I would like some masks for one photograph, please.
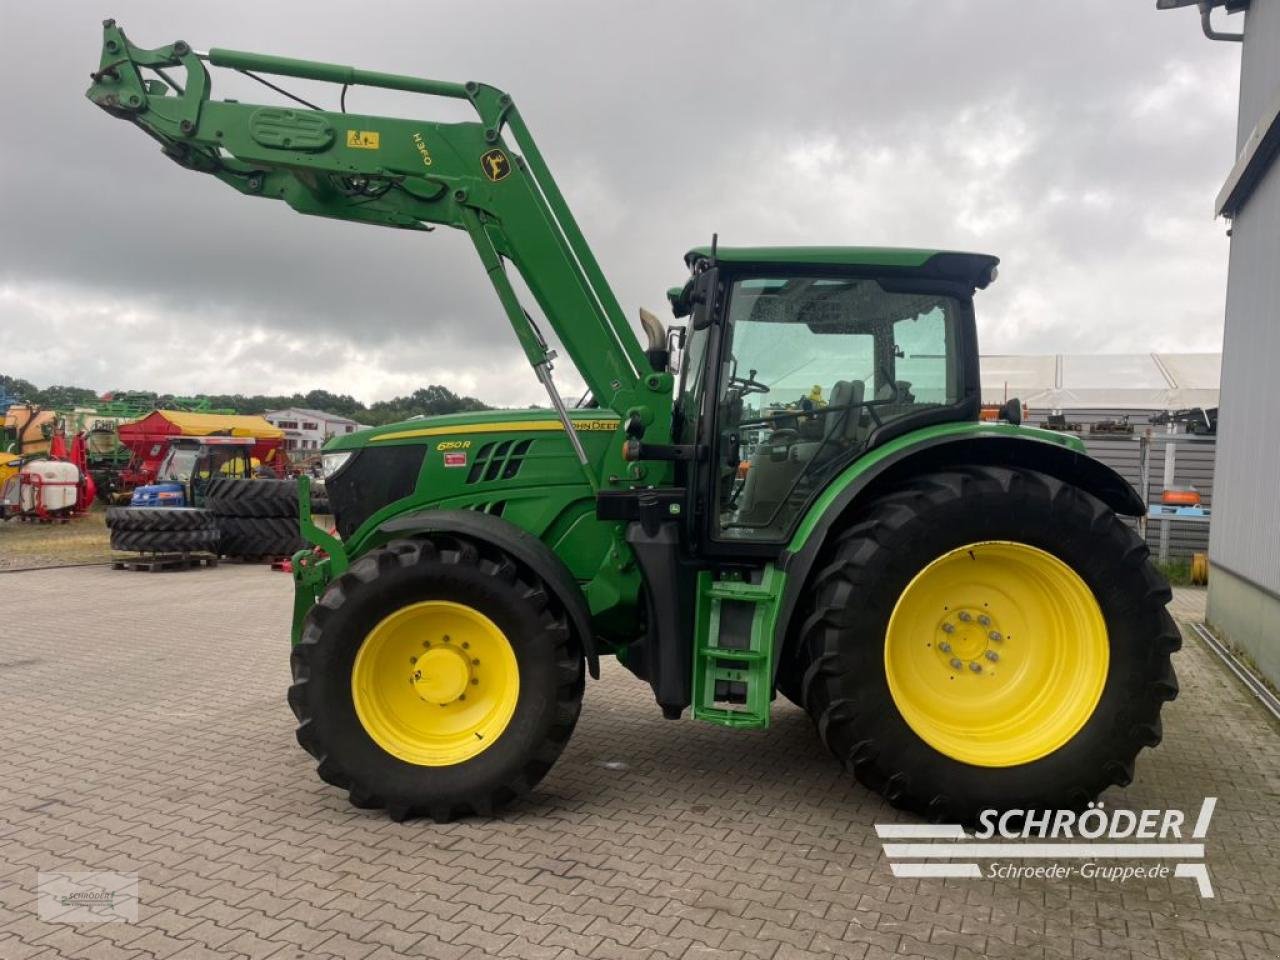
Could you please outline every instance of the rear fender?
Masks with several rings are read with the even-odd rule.
[[[864,456],[836,478],[809,511],[778,563],[788,576],[774,635],[775,648],[783,651],[796,607],[829,534],[846,516],[880,494],[912,476],[962,464],[977,464],[1034,469],[1083,489],[1123,516],[1142,516],[1146,510],[1145,503],[1129,483],[1112,468],[1087,455],[1078,440],[1001,424],[969,424],[941,428],[922,438],[904,437]]]

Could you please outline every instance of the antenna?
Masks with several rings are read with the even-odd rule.
[[[711,253],[710,257],[713,267],[717,258],[718,238],[718,233],[713,233],[711,245]]]

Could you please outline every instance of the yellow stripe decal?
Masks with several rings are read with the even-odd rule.
[[[424,437],[504,432],[554,432],[563,430],[562,424],[557,420],[540,420],[538,421],[519,421],[492,423],[464,424],[453,426],[428,427],[385,434],[371,438],[373,442]],[[576,431],[615,431],[620,421],[613,420],[581,420],[574,423]]]

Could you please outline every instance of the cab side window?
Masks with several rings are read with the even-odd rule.
[[[956,301],[938,294],[889,292],[871,278],[783,276],[739,279],[732,285],[721,354],[717,401],[717,531],[724,539],[785,540],[807,505],[837,471],[867,451],[880,427],[924,410],[957,403],[959,380],[955,344]]]

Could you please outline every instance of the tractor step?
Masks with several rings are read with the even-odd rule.
[[[182,554],[156,554],[125,558],[118,557],[113,559],[111,565],[112,569],[155,572],[174,570],[181,570],[204,567],[217,567],[219,558],[208,555]]]
[[[699,574],[697,595],[698,617],[694,655],[693,718],[740,728],[768,727],[772,687],[772,631],[784,576],[770,564],[761,571],[759,582],[741,579],[715,579],[707,570]]]

